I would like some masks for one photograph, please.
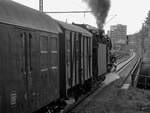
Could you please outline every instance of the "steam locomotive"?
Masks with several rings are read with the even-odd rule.
[[[0,113],[30,113],[35,112],[40,109],[48,105],[51,110],[55,109],[57,104],[61,102],[70,98],[74,98],[76,100],[83,94],[90,90],[93,84],[97,81],[104,80],[104,74],[107,73],[107,65],[109,62],[109,53],[111,45],[111,41],[107,38],[101,35],[98,29],[91,29],[76,25],[69,24],[55,20],[45,14],[11,1],[0,1]]]

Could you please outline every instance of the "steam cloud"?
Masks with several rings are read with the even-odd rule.
[[[97,25],[99,28],[103,28],[103,26],[105,22],[107,16],[110,8],[110,0],[82,0],[86,2],[93,12],[94,16],[95,16],[97,21]]]

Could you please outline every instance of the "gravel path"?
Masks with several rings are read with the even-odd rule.
[[[107,86],[102,92],[101,89],[97,89],[99,90],[97,91],[83,102],[76,108],[71,112],[73,113],[150,113],[150,91],[148,91],[136,88],[130,87],[128,88],[130,89],[124,89],[118,88],[118,83],[120,82],[118,79],[117,81],[112,83],[112,84]]]

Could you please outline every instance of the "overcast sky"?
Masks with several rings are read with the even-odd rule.
[[[111,0],[111,6],[106,22],[107,23],[104,28],[105,30],[109,30],[110,26],[111,25],[122,24],[127,25],[127,29],[128,34],[132,34],[133,33],[138,32],[141,27],[143,22],[146,17],[148,12],[150,9],[150,0]],[[86,3],[85,3],[81,0],[43,0],[44,2],[44,11],[71,11],[90,10],[87,5]],[[84,23],[96,26],[96,21],[93,15],[91,14],[50,14],[50,16],[54,18],[62,21],[66,21],[69,23],[75,22],[76,23]],[[39,0],[12,0],[18,2],[25,5],[38,10],[39,8]],[[114,16],[115,15],[117,16]],[[111,19],[112,18],[114,19]]]

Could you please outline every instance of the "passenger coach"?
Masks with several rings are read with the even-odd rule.
[[[58,22],[61,27],[63,32],[60,36],[60,59],[60,83],[61,95],[64,97],[73,97],[78,98],[78,97],[83,91],[84,90],[91,84],[92,76],[92,34],[86,30],[80,27],[62,22],[58,21]]]
[[[58,99],[59,97],[59,41],[58,37],[61,30],[57,23],[53,19],[46,15],[32,9],[11,1],[6,0],[0,0],[0,113],[30,113]]]

